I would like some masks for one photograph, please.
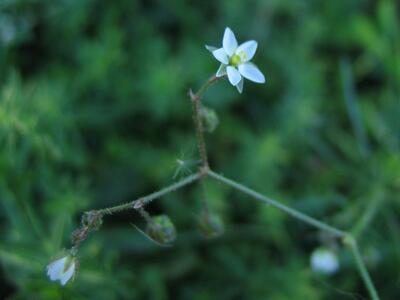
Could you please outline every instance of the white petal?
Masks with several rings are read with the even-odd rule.
[[[244,79],[242,77],[241,79],[237,85],[236,86],[236,87],[240,94],[241,92],[242,94],[243,88]]]
[[[71,265],[65,273],[63,273],[60,279],[61,285],[63,285],[63,286],[70,280],[74,273],[75,269],[75,262],[72,262]]]
[[[219,49],[213,51],[212,53],[217,60],[224,64],[228,64],[229,62],[228,56],[223,48],[219,48]]]
[[[224,48],[226,53],[230,56],[233,54],[238,45],[234,34],[230,28],[228,26],[225,30],[223,38],[223,48]]]
[[[226,65],[222,64],[221,64],[216,74],[216,77],[221,77],[227,74],[226,71]]]
[[[263,74],[261,72],[254,64],[250,63],[247,63],[239,65],[239,71],[241,75],[247,79],[257,83],[265,83],[265,78]]]
[[[230,82],[233,86],[236,86],[239,82],[241,80],[241,76],[238,70],[235,68],[231,66],[227,66],[227,72],[228,78]]]
[[[240,56],[243,62],[245,62],[250,61],[253,57],[256,51],[258,45],[256,41],[252,40],[250,41],[248,41],[242,44],[236,49],[235,53]]]
[[[213,46],[207,45],[205,45],[205,47],[208,51],[212,52],[218,49],[218,48]]]
[[[57,280],[59,279],[63,271],[65,263],[67,259],[68,258],[64,257],[62,258],[57,260],[49,264],[47,268],[48,270],[47,275],[48,273],[48,275],[52,281]]]

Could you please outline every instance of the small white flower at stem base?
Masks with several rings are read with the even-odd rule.
[[[310,260],[311,267],[314,272],[329,275],[331,275],[335,273],[339,270],[339,264],[338,259],[334,251],[324,247],[320,247],[313,251]]]
[[[257,48],[257,42],[253,40],[244,43],[238,46],[238,44],[234,34],[228,26],[225,30],[222,43],[222,47],[218,48],[206,45],[206,49],[210,51],[213,55],[221,64],[216,74],[217,77],[221,77],[227,75],[230,83],[237,88],[240,93],[242,92],[244,78],[257,83],[265,83],[265,78],[261,71],[252,63],[250,61],[253,57]]]
[[[47,267],[47,274],[49,277],[51,281],[55,281],[59,280],[62,286],[64,286],[74,275],[76,271],[77,265],[77,261],[75,257],[70,254],[66,254],[60,258],[51,262]]]

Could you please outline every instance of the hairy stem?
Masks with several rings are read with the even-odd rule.
[[[204,128],[200,113],[201,105],[201,99],[206,90],[214,83],[223,77],[217,77],[214,74],[195,94],[190,89],[189,94],[192,104],[193,118],[195,124],[198,149],[201,161],[202,162],[201,167],[205,169],[209,167],[207,154],[206,145],[204,137]]]
[[[193,97],[192,100],[193,118],[196,128],[196,133],[197,143],[199,154],[201,161],[201,167],[206,168],[210,165],[208,165],[208,160],[206,146],[204,136],[204,132],[203,123],[200,116],[200,99],[196,98],[193,101]]]
[[[175,183],[160,190],[143,197],[134,200],[123,204],[108,208],[101,209],[96,211],[97,213],[104,214],[110,214],[128,209],[139,209],[141,208],[153,200],[161,197],[167,194],[177,190],[199,179],[205,175],[199,172],[186,177],[180,181]]]

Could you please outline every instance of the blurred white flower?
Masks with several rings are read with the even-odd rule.
[[[76,259],[72,255],[68,254],[50,263],[47,267],[47,274],[49,277],[51,281],[55,281],[59,280],[62,286],[63,286],[74,276],[76,269]]]
[[[339,269],[339,264],[338,259],[335,253],[331,250],[327,248],[322,247],[315,250],[314,250],[311,256],[310,263],[311,263],[311,267],[314,272],[321,273],[329,275],[336,273]]]
[[[261,71],[252,63],[250,61],[253,57],[257,48],[257,42],[253,40],[245,42],[238,46],[238,44],[234,34],[228,26],[225,30],[222,42],[223,47],[219,48],[206,45],[206,49],[210,51],[213,55],[221,64],[216,74],[217,77],[227,75],[230,83],[234,86],[236,86],[239,92],[241,93],[243,89],[243,77],[251,81],[258,83],[265,83],[265,78]]]

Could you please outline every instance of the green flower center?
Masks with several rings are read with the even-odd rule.
[[[242,63],[242,59],[240,55],[234,54],[234,55],[230,57],[229,62],[229,64],[233,66],[237,66]]]

